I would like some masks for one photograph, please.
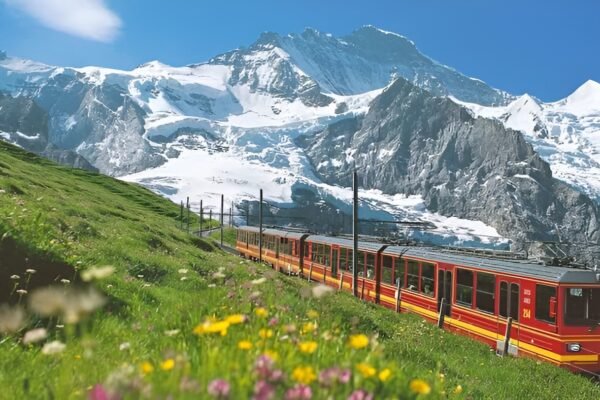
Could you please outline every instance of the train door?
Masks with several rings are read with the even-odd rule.
[[[452,271],[444,267],[438,266],[438,283],[437,287],[438,305],[438,310],[440,310],[441,302],[443,297],[445,300],[445,309],[444,311],[445,315],[450,316],[451,314],[452,296],[453,298],[452,291],[453,284],[452,275]]]
[[[332,277],[336,277],[338,272],[338,268],[339,252],[340,250],[338,246],[332,246],[331,268],[331,275]]]
[[[519,328],[520,306],[520,295],[521,289],[519,283],[515,280],[504,278],[498,278],[498,289],[499,297],[498,308],[498,316],[497,345],[499,349],[503,349],[505,337],[507,330],[508,317],[512,317],[512,325],[510,331],[510,339],[509,354],[518,354],[518,347],[515,343],[519,340]]]

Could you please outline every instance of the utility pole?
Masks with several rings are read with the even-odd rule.
[[[186,201],[187,215],[187,229],[188,235],[190,232],[190,209],[189,196],[188,196]]]
[[[352,261],[353,269],[353,295],[358,298],[358,178],[356,169],[354,169],[353,174],[353,222],[352,226],[353,238],[353,257]]]
[[[246,225],[249,226],[251,225],[249,223],[250,219],[250,204],[248,200],[246,203]]]
[[[212,209],[210,209],[209,212],[209,229],[212,229],[210,225],[212,224]]]
[[[203,220],[202,222],[203,216],[203,200],[200,200],[200,211],[199,228],[199,237],[202,237],[202,226]]]
[[[262,263],[262,259],[263,237],[263,189],[260,189],[259,206],[259,262]]]
[[[183,229],[183,201],[180,201],[180,229]]]
[[[222,193],[221,198],[221,207],[220,226],[220,244],[222,248],[223,246],[224,224],[224,196]]]

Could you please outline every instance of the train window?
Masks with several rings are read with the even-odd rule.
[[[348,267],[347,262],[348,264],[347,257],[347,249],[343,248],[340,248],[339,253],[339,265],[340,271],[347,271],[348,269]]]
[[[471,307],[473,302],[473,281],[474,275],[472,271],[468,270],[461,269],[457,269],[456,299],[456,302]]]
[[[539,285],[539,283],[536,287],[536,291],[535,296],[536,300],[535,317],[538,320],[549,322],[555,325],[556,321],[556,315],[555,304],[557,297],[556,292],[556,288],[551,286]],[[554,298],[554,309],[551,309],[551,299]]]
[[[328,245],[322,245],[322,265],[327,266],[325,267],[330,267],[331,255],[331,247]]]
[[[359,251],[358,254],[358,260],[357,264],[358,274],[360,276],[364,276],[365,266],[365,253],[361,251]]]
[[[393,258],[390,256],[383,256],[382,261],[382,271],[381,282],[390,284],[394,284],[393,279]]]
[[[401,288],[405,287],[405,262],[403,259],[399,258],[395,260],[395,268],[394,272],[395,284],[398,285],[398,282]]]
[[[375,274],[375,254],[370,253],[366,253],[366,277],[372,279],[374,278]]]
[[[432,264],[422,263],[421,270],[421,278],[420,291],[427,295],[427,296],[434,297],[434,286],[435,266]]]
[[[565,288],[565,324],[569,325],[592,326],[597,326],[600,322],[600,288]]]
[[[485,312],[494,313],[495,309],[495,275],[479,272],[477,274],[477,283],[476,304],[476,308],[480,310]]]
[[[307,242],[304,243],[303,255],[305,259],[309,259],[310,257],[310,244]]]
[[[408,289],[413,290],[418,290],[419,280],[419,266],[418,262],[409,260],[408,263],[408,276],[407,281]]]

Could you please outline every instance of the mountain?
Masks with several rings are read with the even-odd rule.
[[[221,54],[205,62],[176,68],[154,60],[129,71],[97,67],[69,68],[51,66],[2,54],[0,58],[0,89],[7,102],[29,101],[40,109],[38,123],[48,149],[77,155],[103,173],[142,184],[178,202],[189,197],[197,210],[201,197],[207,207],[217,207],[222,193],[242,214],[255,209],[257,193],[263,187],[268,203],[269,223],[299,223],[317,230],[338,231],[347,228],[352,196],[347,175],[352,161],[361,153],[367,161],[361,165],[365,190],[361,190],[361,218],[382,221],[398,219],[417,220],[435,224],[436,231],[410,233],[439,243],[505,247],[509,241],[552,238],[564,230],[588,241],[596,232],[574,217],[571,228],[569,207],[581,202],[584,215],[594,219],[595,209],[587,203],[594,193],[585,188],[600,176],[572,161],[566,147],[551,154],[562,154],[572,173],[561,175],[562,164],[547,154],[554,128],[557,123],[575,139],[592,138],[599,129],[594,116],[595,87],[592,83],[561,103],[544,104],[531,97],[517,97],[470,78],[421,54],[413,42],[402,36],[367,25],[339,38],[310,28],[299,34],[264,33],[252,45]],[[426,125],[397,122],[384,129],[373,115],[383,120],[410,102],[410,96],[418,96],[433,114],[425,118],[417,108],[410,108],[416,117],[441,125],[428,131],[434,143],[416,146],[409,157],[405,143],[411,143]],[[476,137],[490,145],[506,145],[499,139],[503,134],[512,139],[503,160],[540,169],[539,173],[505,168],[486,153],[479,153],[469,137]],[[525,190],[526,181],[518,183],[518,204],[501,193],[498,208],[491,207],[497,192],[506,191],[522,175],[539,181],[540,185]],[[495,167],[506,182],[469,187],[469,195],[458,195],[474,171],[489,180]],[[42,152],[41,147],[13,133],[2,137],[33,151]],[[360,229],[372,233],[387,232],[393,223],[365,223]],[[487,213],[461,203],[467,200],[489,204]],[[590,163],[595,160],[589,145],[581,152]],[[460,139],[460,148],[444,141],[453,135]],[[437,150],[456,154],[452,158],[436,157]],[[429,180],[421,182],[415,168],[421,168]],[[553,179],[554,175],[583,194],[573,191]],[[558,218],[562,226],[550,227],[550,216]],[[540,193],[551,193],[549,204]],[[434,161],[446,167],[428,165]]]

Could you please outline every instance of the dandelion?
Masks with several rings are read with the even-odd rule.
[[[60,353],[64,351],[66,347],[67,346],[63,343],[55,340],[56,341],[49,342],[44,345],[42,349],[42,353],[46,355],[55,355]]]
[[[23,326],[25,321],[25,313],[21,307],[11,307],[4,305],[0,305],[0,333],[7,334],[18,332]]]
[[[11,275],[10,278],[12,280],[20,280],[20,276],[15,274],[13,275]]]
[[[228,397],[230,392],[230,386],[229,382],[223,379],[214,379],[208,384],[207,389],[208,394],[214,397],[218,398],[223,399]]]
[[[165,335],[169,337],[172,337],[178,335],[180,331],[179,329],[171,329],[173,330],[168,330],[164,332]]]
[[[311,366],[298,366],[293,370],[292,375],[292,379],[297,382],[303,384],[307,385],[314,381],[317,377],[314,370]]]
[[[274,387],[266,381],[260,380],[255,384],[254,391],[254,396],[251,398],[254,400],[268,400],[272,399],[275,393]]]
[[[251,281],[251,284],[254,285],[259,285],[264,283],[268,281],[267,280],[265,277],[262,277]]]
[[[354,391],[353,391],[347,399],[348,400],[373,400],[374,396],[370,393],[363,389],[358,389]]]
[[[131,346],[129,342],[124,342],[119,345],[119,349],[120,351],[124,351],[130,349]]]
[[[83,281],[88,282],[95,280],[99,280],[104,279],[113,274],[116,269],[112,266],[104,266],[102,267],[94,267],[86,270],[81,273],[81,277]]]
[[[316,330],[317,328],[317,324],[313,322],[308,322],[304,324],[301,330],[301,333],[305,334],[310,333]]]
[[[461,384],[457,385],[453,391],[453,394],[458,394],[462,393],[463,389],[461,385],[459,385]]]
[[[46,339],[47,335],[47,330],[43,328],[38,328],[29,331],[25,333],[25,334],[22,341],[24,345],[36,343]]]
[[[317,342],[313,341],[304,341],[306,342],[301,342],[298,344],[299,350],[303,353],[311,354],[315,352],[318,346]]]
[[[262,307],[260,307],[256,309],[255,308],[254,312],[258,317],[265,318],[269,315],[268,310]]]
[[[229,321],[205,321],[204,323],[196,326],[193,331],[195,334],[199,335],[207,333],[218,333],[222,336],[227,335],[227,331],[230,325]]]
[[[160,363],[160,366],[161,370],[165,371],[169,371],[173,369],[175,365],[175,363],[174,359],[170,358],[168,358]]]
[[[253,345],[250,341],[244,340],[238,342],[238,348],[242,350],[248,350],[252,349]]]
[[[263,339],[271,338],[273,335],[273,331],[270,329],[260,329],[258,333],[259,333],[259,337]]]
[[[369,378],[375,375],[376,373],[376,369],[372,366],[370,364],[366,363],[363,362],[356,365],[356,368],[359,373],[365,378]]]
[[[349,336],[349,343],[348,341],[349,346],[353,348],[354,349],[361,349],[366,347],[369,343],[369,339],[366,335],[362,334],[358,334],[354,335]]]
[[[319,313],[315,310],[309,310],[307,313],[308,318],[315,319],[319,317]]]
[[[430,393],[431,391],[431,386],[425,381],[421,379],[415,379],[411,381],[409,386],[411,391],[415,393],[420,394],[426,395]]]
[[[187,269],[179,269],[178,272],[180,274],[186,274],[190,271]]]
[[[312,398],[312,390],[310,386],[300,384],[296,384],[293,388],[288,389],[285,394],[285,400],[308,400]]]
[[[145,375],[147,375],[153,372],[154,370],[154,368],[152,364],[148,361],[144,361],[140,366],[140,368],[141,372]]]
[[[390,369],[389,368],[385,368],[379,372],[378,377],[381,382],[385,382],[389,380],[391,377],[392,373]]]
[[[325,296],[334,292],[334,290],[330,287],[323,284],[318,284],[312,288],[312,296],[315,298],[321,298]]]

